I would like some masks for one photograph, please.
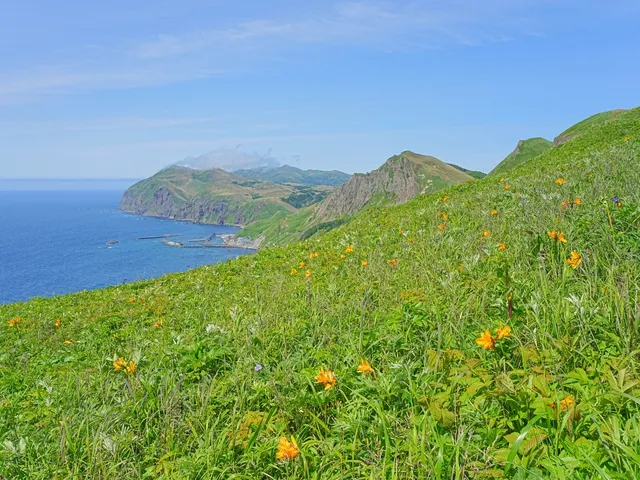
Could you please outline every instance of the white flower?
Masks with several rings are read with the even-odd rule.
[[[205,330],[207,334],[218,333],[222,334],[226,333],[224,329],[221,327],[214,324],[208,324],[205,329]]]

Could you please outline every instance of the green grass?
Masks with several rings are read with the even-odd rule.
[[[451,166],[467,174],[476,179],[481,179],[487,176],[487,174],[483,172],[470,170],[467,169],[458,165],[449,163]]]
[[[313,213],[312,208],[305,208],[296,213],[292,214],[285,212],[280,212],[275,215],[260,221],[253,222],[241,230],[238,234],[240,236],[255,239],[261,236],[265,236],[264,245],[281,245],[294,242],[300,239],[300,235],[305,229]]]
[[[561,139],[565,141],[576,136],[581,134],[586,131],[591,127],[595,125],[600,125],[608,121],[625,112],[624,110],[612,110],[593,115],[582,121],[570,127],[559,135],[554,142],[557,143]]]
[[[527,162],[531,159],[547,151],[552,148],[552,142],[543,138],[537,137],[519,142],[518,147],[493,169],[489,174],[490,176],[503,175],[509,172]]]
[[[504,183],[492,177],[416,198],[398,207],[375,207],[326,235],[220,264],[144,282],[0,307],[0,477],[22,479],[78,478],[389,479],[492,478],[623,479],[640,477],[640,378],[638,368],[640,313],[640,110],[630,110],[509,173]],[[512,327],[511,336],[498,342],[496,350],[483,350],[474,340],[488,328],[493,332],[502,324]],[[282,435],[295,437],[302,453],[290,462],[275,460],[277,443]],[[321,367],[335,371],[338,385],[326,392],[313,380]],[[136,362],[135,374],[114,371],[112,362],[119,357]],[[355,370],[362,358],[371,361],[376,377],[361,375]],[[583,256],[577,270],[565,264],[573,249]],[[564,233],[569,243],[559,245],[546,234],[553,229]],[[561,208],[562,201],[578,198],[581,205]],[[11,328],[7,322],[16,315],[21,320]],[[613,205],[612,196],[623,199],[619,207]],[[574,406],[561,401],[573,395]]]

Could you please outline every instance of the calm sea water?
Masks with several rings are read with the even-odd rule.
[[[161,276],[165,273],[183,271],[207,264],[213,264],[250,252],[236,249],[180,249],[164,245],[161,240],[137,240],[137,237],[178,233],[179,237],[173,239],[187,244],[189,239],[209,236],[213,233],[233,233],[237,231],[235,227],[200,225],[136,216],[118,211],[117,207],[126,185],[117,185],[107,182],[85,185],[77,183],[65,184],[37,183],[19,184],[0,181],[0,304],[21,301],[37,296],[48,296],[97,288]],[[111,246],[105,245],[108,240],[119,240],[118,244]]]

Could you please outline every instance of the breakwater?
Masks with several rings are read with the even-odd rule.
[[[170,238],[179,236],[179,234],[163,234],[165,235],[147,236],[138,237],[137,240],[157,239],[159,239]]]

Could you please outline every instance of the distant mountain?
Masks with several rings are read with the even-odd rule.
[[[243,177],[261,181],[267,181],[280,184],[294,184],[312,186],[326,185],[331,186],[341,186],[349,180],[350,175],[339,171],[305,170],[287,165],[277,167],[265,167],[250,169],[244,169],[235,171],[234,173]]]
[[[489,173],[489,175],[503,175],[528,161],[552,148],[552,142],[540,137],[536,137],[525,140],[520,140],[513,152],[512,152]]]
[[[433,193],[452,185],[473,180],[473,177],[434,157],[417,154],[409,151],[405,151],[388,159],[381,167],[367,174],[354,174],[347,183],[333,192],[317,206],[315,218],[320,221],[332,220],[341,216],[353,214],[370,205],[391,204],[400,204],[421,193]]]
[[[132,213],[205,223],[245,225],[254,221],[271,217],[278,212],[291,213],[323,199],[334,188],[329,186],[288,185],[250,179],[221,169],[199,170],[178,166],[174,166],[163,170],[149,178],[135,184],[126,191],[121,201],[120,208]]]
[[[476,179],[481,179],[487,176],[487,174],[483,172],[479,171],[477,171],[469,170],[463,167],[459,166],[455,164],[450,163],[447,165],[449,165],[465,173],[466,173]]]

